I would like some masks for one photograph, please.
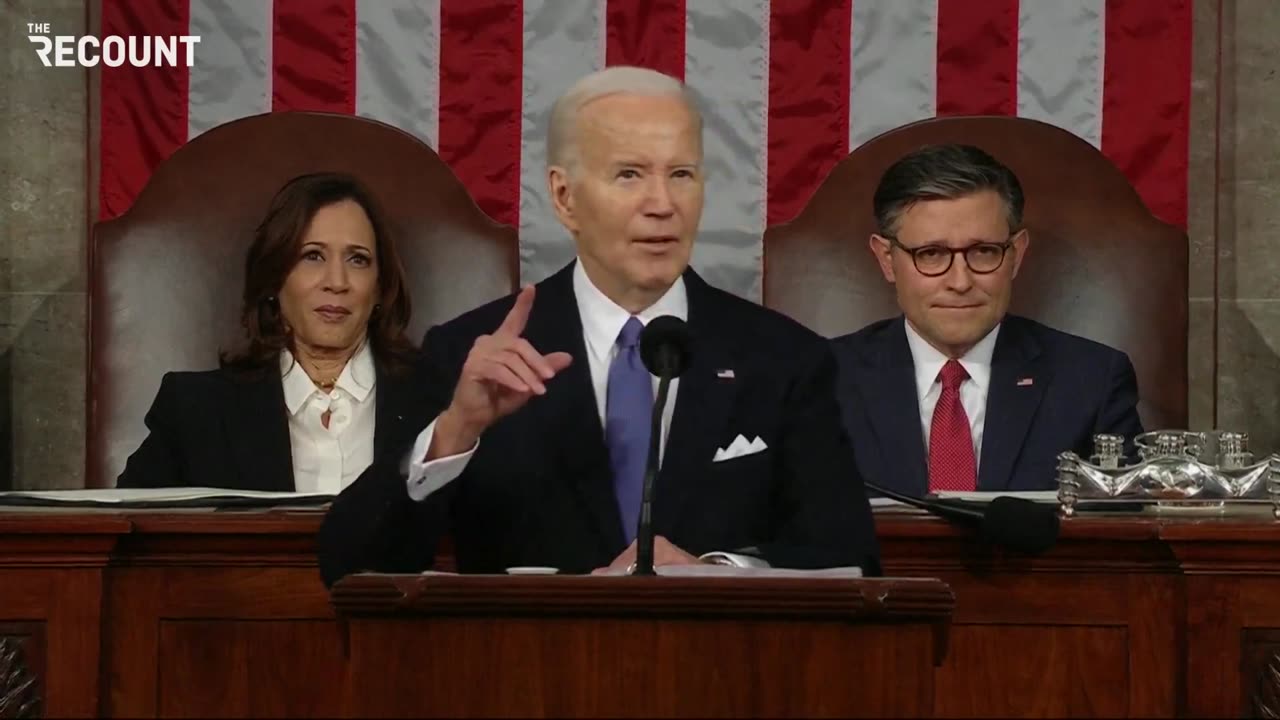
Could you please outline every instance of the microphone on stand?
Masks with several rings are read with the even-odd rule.
[[[966,502],[918,498],[893,491],[865,481],[867,488],[884,496],[910,506],[918,508],[954,523],[975,529],[985,541],[1003,548],[1027,554],[1038,554],[1051,548],[1056,542],[1060,527],[1060,520],[1055,507],[1012,496],[998,496],[978,507]]]
[[[667,315],[655,318],[646,325],[640,335],[639,348],[642,361],[651,374],[659,378],[658,393],[652,410],[650,444],[642,488],[642,497],[636,537],[636,560],[632,575],[654,575],[654,539],[651,513],[653,485],[658,471],[663,417],[670,381],[683,373],[692,362],[691,335],[687,324],[679,318]]]

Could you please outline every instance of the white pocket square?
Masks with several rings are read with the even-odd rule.
[[[758,436],[749,442],[743,435],[739,434],[726,448],[718,448],[713,458],[713,462],[721,462],[761,452],[767,449],[766,443]]]

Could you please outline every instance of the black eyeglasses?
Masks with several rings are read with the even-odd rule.
[[[882,235],[894,246],[909,254],[917,270],[925,276],[934,277],[946,274],[951,268],[956,254],[963,254],[968,267],[974,274],[989,274],[1000,268],[1007,252],[1013,245],[1012,237],[1001,243],[979,242],[963,248],[955,249],[940,245],[932,244],[914,248],[909,248],[901,244],[895,237]]]

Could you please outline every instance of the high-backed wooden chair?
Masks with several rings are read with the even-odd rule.
[[[292,176],[324,170],[352,173],[368,185],[386,214],[408,274],[413,307],[410,338],[420,342],[427,327],[511,291],[518,284],[518,243],[515,229],[489,220],[435,151],[409,134],[382,123],[346,115],[315,113],[277,113],[250,117],[215,128],[184,146],[161,164],[126,215],[94,226],[90,254],[89,356],[87,481],[90,487],[112,487],[127,458],[146,436],[143,420],[165,371],[217,368],[219,350],[234,347],[243,337],[239,322],[244,257],[254,231],[274,193]]]
[[[795,318],[826,337],[853,332],[875,320],[899,314],[891,286],[886,283],[867,245],[874,226],[872,195],[883,171],[901,156],[924,145],[957,142],[979,145],[1017,173],[1026,194],[1025,223],[1030,232],[1029,254],[1016,280],[1011,311],[1126,351],[1134,363],[1139,383],[1141,417],[1148,428],[1187,426],[1188,241],[1185,233],[1153,217],[1122,173],[1095,148],[1071,133],[1038,121],[1006,117],[956,117],[922,121],[888,132],[866,143],[838,163],[799,216],[791,223],[768,228],[764,242],[763,303]]]

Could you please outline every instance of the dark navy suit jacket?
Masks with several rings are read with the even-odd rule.
[[[655,531],[691,554],[754,548],[775,567],[861,566],[866,574],[879,574],[879,554],[869,504],[843,429],[835,396],[837,369],[828,341],[786,317],[712,287],[690,270],[685,273],[693,347],[692,364],[681,378],[664,460],[654,486],[653,519]],[[627,546],[613,493],[610,465],[590,375],[570,265],[539,284],[524,335],[540,352],[566,351],[575,358],[570,366],[547,383],[547,392],[488,429],[462,475],[421,503],[411,501],[399,465],[409,443],[373,465],[336,499],[321,528],[318,541],[322,575],[327,583],[356,571],[417,572],[431,567],[438,539],[450,532],[459,572],[499,573],[514,565],[549,565],[576,574],[609,564]],[[474,339],[497,328],[514,303],[511,295],[430,330],[424,342],[420,386],[428,391],[414,406],[432,408],[428,419],[447,405]],[[739,436],[763,439],[766,451],[714,463],[715,453]]]
[[[166,373],[145,422],[151,433],[129,458],[116,486],[123,488],[142,488],[186,486],[268,491],[295,491],[290,432],[281,376],[275,363],[261,377],[241,378],[225,369]],[[411,401],[422,391],[414,385],[414,374],[392,375],[378,363],[374,447],[375,456],[415,436],[417,429],[431,419],[424,408]]]
[[[1023,317],[1005,316],[994,349],[978,475],[979,491],[1055,490],[1057,454],[1070,449],[1086,458],[1093,453],[1093,435],[1103,432],[1124,435],[1127,446],[1143,429],[1137,412],[1138,388],[1133,366],[1125,354],[1107,346],[1053,329]],[[927,461],[912,361],[903,316],[874,323],[855,333],[832,340],[840,371],[838,391],[846,428],[854,445],[858,466],[866,482],[920,497],[928,492]]]

